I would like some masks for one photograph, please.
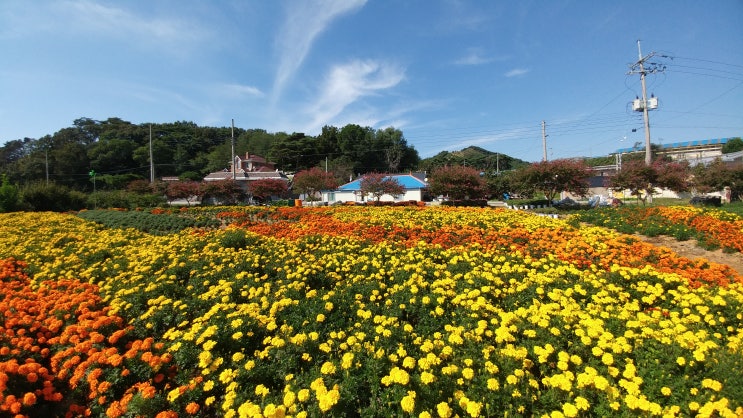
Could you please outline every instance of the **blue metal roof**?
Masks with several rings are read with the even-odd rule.
[[[427,185],[425,182],[414,176],[409,174],[399,175],[386,176],[385,179],[392,178],[402,185],[406,189],[419,189],[427,187]],[[349,183],[343,185],[338,188],[339,190],[354,191],[360,190],[361,177]]]
[[[677,142],[665,144],[658,144],[663,149],[676,148],[680,148],[698,146],[710,145],[725,144],[730,138],[718,138],[714,139],[710,139],[698,140],[682,142]],[[616,153],[628,153],[642,151],[646,150],[644,145],[636,147],[621,148],[616,151]]]

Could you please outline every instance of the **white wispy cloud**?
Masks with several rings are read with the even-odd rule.
[[[280,36],[277,40],[277,47],[280,55],[278,69],[275,78],[273,92],[273,101],[277,100],[282,93],[285,85],[302,64],[317,36],[321,33],[339,16],[358,10],[365,4],[367,0],[317,0],[313,1],[297,0],[290,3],[288,7],[286,20],[279,31]]]
[[[234,83],[225,83],[216,86],[216,88],[222,95],[230,97],[239,98],[247,96],[252,97],[264,97],[265,93],[258,88],[253,86],[246,85]]]
[[[363,97],[376,94],[380,91],[396,86],[404,79],[404,70],[394,65],[371,60],[355,60],[345,64],[334,66],[330,71],[318,95],[317,101],[309,107],[308,112],[311,116],[310,131],[327,123],[343,112],[346,107]]]
[[[516,68],[509,71],[504,74],[505,77],[515,77],[522,76],[530,72],[530,69],[518,68]]]
[[[480,49],[476,48],[470,48],[464,56],[458,59],[454,63],[457,65],[462,65],[466,66],[473,65],[480,65],[488,63],[494,61],[494,59],[485,55]]]
[[[0,36],[26,36],[30,34],[49,33],[57,37],[69,35],[88,36],[105,39],[115,39],[145,48],[156,48],[170,51],[175,54],[183,53],[183,46],[211,37],[197,22],[170,17],[150,16],[142,12],[136,12],[125,2],[108,5],[88,0],[66,0],[57,2],[22,4],[7,12],[7,27],[0,32]]]

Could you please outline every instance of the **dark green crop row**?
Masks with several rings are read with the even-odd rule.
[[[193,215],[186,217],[176,213],[172,214],[168,213],[154,214],[149,212],[139,211],[97,210],[80,211],[78,216],[84,219],[98,223],[110,228],[132,228],[155,235],[163,235],[180,231],[184,229],[193,227],[198,228],[216,228],[220,226],[220,221],[211,216],[205,216],[193,217]]]

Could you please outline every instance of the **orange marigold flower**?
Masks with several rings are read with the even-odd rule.
[[[193,415],[197,413],[199,411],[200,407],[196,402],[190,402],[186,407],[185,409],[187,413]]]
[[[34,405],[36,403],[37,399],[35,394],[31,392],[27,392],[23,397],[23,405],[28,406]]]

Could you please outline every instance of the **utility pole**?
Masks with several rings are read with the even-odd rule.
[[[546,123],[543,119],[541,126],[542,126],[542,138],[543,152],[543,156],[542,161],[545,162],[547,161],[547,150],[546,137],[547,139],[546,130]]]
[[[638,51],[638,61],[632,65],[628,75],[640,73],[642,92],[642,99],[637,98],[633,103],[633,111],[643,111],[645,135],[645,161],[646,165],[650,165],[652,161],[650,138],[649,110],[657,109],[658,105],[658,99],[652,95],[649,101],[647,95],[645,78],[646,74],[665,71],[665,66],[647,61],[657,54],[653,52],[643,57],[641,50],[640,40],[637,41]],[[649,68],[644,67],[647,62]]]
[[[47,187],[49,183],[49,172],[48,153],[48,149],[46,149],[48,147],[45,147],[45,164],[46,179],[46,183]]]
[[[150,184],[154,184],[155,179],[154,164],[153,154],[152,137],[152,126],[150,123],[149,128],[149,148],[150,170]]]
[[[232,176],[232,180],[236,179],[235,155],[235,149],[234,128],[234,117],[231,121],[231,158]]]

